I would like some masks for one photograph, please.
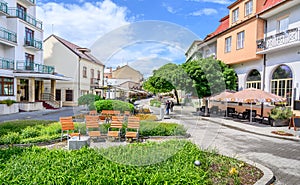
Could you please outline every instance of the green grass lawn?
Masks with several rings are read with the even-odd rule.
[[[69,151],[60,149],[51,149],[35,147],[22,148],[14,147],[4,149],[0,149],[0,184],[106,184],[198,184],[249,184],[250,179],[257,180],[261,175],[257,169],[237,160],[219,155],[213,152],[201,151],[197,146],[186,140],[171,140],[159,143],[154,142],[142,143],[103,149],[97,149],[85,148],[78,150]],[[194,164],[195,160],[200,160],[201,166],[195,166]],[[244,176],[245,172],[249,177],[245,181]]]

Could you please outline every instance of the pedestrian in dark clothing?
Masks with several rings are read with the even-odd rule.
[[[171,112],[173,112],[174,102],[172,100],[170,103],[170,108]]]
[[[166,107],[166,115],[169,115],[169,111],[171,106],[171,104],[169,100],[167,100],[165,105]]]

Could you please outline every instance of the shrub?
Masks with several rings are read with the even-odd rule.
[[[271,118],[275,120],[281,120],[290,119],[292,117],[293,113],[290,108],[286,107],[276,107],[272,109],[270,115]]]
[[[143,136],[185,136],[186,134],[186,130],[183,126],[176,123],[166,123],[150,121],[142,121],[140,127],[140,135]]]
[[[94,102],[99,101],[101,98],[97,95],[91,94],[88,94],[84,95],[78,98],[78,104],[81,105],[88,105],[90,111],[91,110],[95,110]]]
[[[21,137],[24,138],[31,138],[39,136],[40,134],[39,130],[35,127],[31,127],[30,126],[26,127],[23,131],[22,129]]]
[[[7,134],[1,137],[1,143],[3,144],[12,145],[18,143],[20,143],[21,138],[19,134],[20,133],[14,132],[8,132]]]
[[[44,126],[54,122],[55,121],[43,120],[18,120],[14,121],[8,121],[0,124],[0,134],[3,135],[7,134],[9,132],[16,132],[21,133],[22,130],[29,126],[43,125]]]
[[[133,112],[134,108],[135,107],[131,104],[127,102],[125,102],[118,100],[99,100],[94,103],[95,106],[97,111],[100,112],[103,110],[118,110],[122,112],[127,111]]]
[[[150,106],[159,107],[161,107],[161,101],[155,99],[151,99],[153,100],[150,100]]]
[[[17,102],[14,100],[6,99],[8,100],[2,100],[1,99],[0,104],[7,104],[5,105],[9,106],[13,104]]]

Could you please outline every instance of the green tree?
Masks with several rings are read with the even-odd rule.
[[[165,79],[161,77],[153,76],[152,76],[146,80],[143,84],[143,88],[148,91],[156,94],[157,93],[163,93],[172,91],[174,88],[174,86],[170,82]]]
[[[153,76],[158,77],[160,77],[166,80],[172,84],[173,86],[174,93],[176,97],[177,101],[177,104],[179,104],[179,100],[177,90],[184,90],[189,93],[196,93],[195,88],[193,88],[193,81],[188,75],[185,71],[182,65],[177,65],[172,63],[168,63],[158,69],[153,71]]]
[[[213,59],[212,57],[208,58],[204,58],[197,60],[192,61],[185,63],[182,65],[186,72],[193,81],[193,86],[196,90],[199,98],[210,96],[212,94],[218,93],[224,91],[225,89],[229,89],[233,90],[236,89],[236,79],[237,79],[235,71],[227,65],[222,62],[223,61]]]

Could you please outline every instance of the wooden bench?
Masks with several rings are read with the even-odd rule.
[[[89,113],[89,115],[98,115],[98,112],[95,110],[91,110]]]
[[[75,132],[75,128],[72,117],[71,116],[69,117],[60,117],[61,129],[61,142],[62,140],[64,131],[67,131],[67,139],[69,139],[69,137],[78,136],[79,136],[80,133],[75,133],[74,130]],[[69,133],[69,131],[74,131],[71,133]]]
[[[108,127],[108,131],[107,135],[108,137],[119,138],[119,142],[121,139],[121,129],[123,125],[123,121],[116,120],[112,120],[114,121],[111,121],[111,124],[109,128]]]
[[[99,116],[87,115],[85,117],[86,129],[88,130],[86,130],[89,136],[92,137],[100,137],[101,135],[99,125]]]

